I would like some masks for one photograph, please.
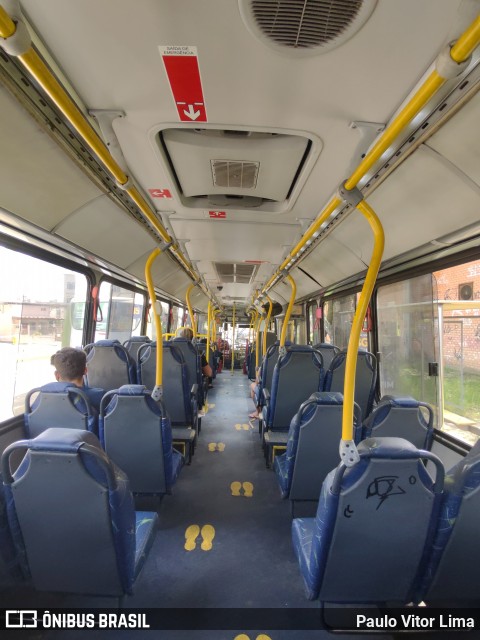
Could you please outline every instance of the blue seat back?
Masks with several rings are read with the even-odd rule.
[[[433,411],[430,405],[410,397],[404,397],[384,396],[379,403],[365,421],[363,432],[363,438],[376,437],[401,437],[411,442],[418,448],[430,450],[433,440]]]
[[[181,455],[172,449],[172,435],[170,421],[162,404],[154,401],[143,385],[125,385],[119,389],[108,392],[102,400],[99,423],[101,443],[111,460],[121,468],[128,476],[133,493],[161,494],[170,493],[178,473],[177,467],[180,463]]]
[[[308,558],[302,569],[310,597],[319,597],[321,601],[339,603],[373,603],[386,602],[405,603],[411,601],[425,547],[431,544],[433,525],[436,521],[443,485],[444,472],[442,462],[432,453],[417,449],[409,442],[399,438],[374,438],[362,441],[358,447],[360,461],[349,469],[342,464],[328,475],[323,485],[317,512],[311,532]],[[308,529],[308,519],[295,519],[292,524],[297,553],[301,557],[301,550],[297,547],[306,539],[301,534],[302,527]],[[422,462],[425,458],[433,461],[437,469],[435,484],[431,479]]]
[[[138,350],[143,344],[147,344],[151,342],[151,340],[148,336],[144,335],[142,336],[132,336],[123,343],[123,345],[127,351],[132,360],[136,363],[137,359],[137,354]]]
[[[58,382],[53,382],[31,390],[27,394],[25,400],[25,412],[24,417],[27,437],[34,438],[50,427],[54,427],[89,430],[95,432],[97,428],[97,418],[86,394],[78,387],[72,383]]]
[[[445,483],[445,493],[433,546],[433,551],[429,561],[420,598],[433,605],[446,603],[453,605],[469,606],[473,603],[478,603],[480,596],[480,583],[478,575],[480,560],[479,535],[480,529],[480,452],[471,452],[447,473]]]
[[[184,338],[174,338],[172,342],[181,352],[183,356],[187,370],[188,384],[191,389],[194,384],[198,384],[197,392],[198,406],[202,407],[204,403],[203,382],[203,378],[201,366],[201,354],[192,342]]]
[[[124,346],[117,340],[101,340],[84,347],[87,354],[87,374],[86,376],[87,384],[92,387],[98,387],[108,390],[116,389],[125,384],[131,384],[136,382],[135,365]]]
[[[3,482],[2,475],[0,472],[0,590],[14,585],[21,582],[22,577],[13,540],[8,523],[7,509],[5,492],[5,488]]]
[[[285,354],[279,357],[275,366],[272,379],[271,396],[267,416],[267,430],[288,430],[291,421],[301,404],[314,392],[322,390],[324,375],[322,356],[309,345],[293,345],[286,348]]]
[[[316,392],[302,405],[292,420],[289,431],[284,469],[286,482],[284,486],[284,495],[292,500],[318,500],[324,479],[331,470],[337,466],[340,460],[339,450],[342,428],[343,398],[342,394],[333,392]],[[357,443],[360,441],[361,431],[360,408],[355,404],[355,421],[354,438]],[[283,456],[278,457],[279,464]]]
[[[163,402],[171,421],[172,426],[191,426],[196,429],[196,422],[197,400],[191,396],[186,365],[182,353],[175,345],[173,341],[163,342]]]
[[[325,372],[327,372],[333,359],[341,350],[336,346],[330,343],[319,343],[314,345],[314,349],[318,351],[322,354],[323,360],[323,364]]]
[[[39,590],[70,592],[100,595],[120,595],[131,592],[136,572],[136,516],[127,476],[108,459],[95,435],[82,430],[49,429],[33,440],[18,441],[9,446],[2,455],[1,465],[7,494],[10,526],[19,556],[24,561],[23,570],[26,575],[30,575],[35,588]],[[9,462],[10,456],[19,449],[27,449],[26,456],[12,476]],[[156,514],[148,514],[151,522],[156,521]]]
[[[355,395],[354,400],[360,406],[363,421],[371,413],[374,399],[377,374],[376,357],[369,352],[362,350],[358,350],[355,380]],[[346,362],[346,351],[342,351],[335,355],[326,373],[324,391],[334,391],[343,393],[344,389],[345,366]]]

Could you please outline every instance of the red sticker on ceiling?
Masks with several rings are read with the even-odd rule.
[[[215,219],[225,219],[226,217],[226,212],[224,211],[209,211],[209,217]]]
[[[163,61],[180,121],[187,122],[207,122],[207,117],[200,74],[196,46],[158,46]]]
[[[151,188],[153,189],[148,189],[148,191],[153,198],[172,198],[171,192],[167,189],[161,189],[155,188],[157,189]]]

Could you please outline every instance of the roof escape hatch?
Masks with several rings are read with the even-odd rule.
[[[204,209],[210,206],[240,209],[257,207],[264,211],[285,211],[292,205],[308,173],[305,165],[313,166],[313,146],[317,156],[321,149],[321,142],[303,135],[275,132],[182,127],[161,130],[157,136],[158,147],[177,188],[183,206]]]

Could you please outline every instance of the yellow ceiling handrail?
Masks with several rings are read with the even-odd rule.
[[[344,183],[345,189],[352,190],[380,158],[400,133],[411,121],[448,79],[462,72],[469,62],[469,57],[480,42],[480,15],[478,15],[453,45],[441,52],[437,59],[437,69],[433,70],[415,93],[390,124],[386,128],[349,178]],[[278,278],[300,257],[300,253],[305,250],[307,243],[311,244],[312,239],[318,236],[320,228],[343,202],[336,194],[327,204],[310,226],[297,244],[289,253],[282,263],[261,290],[262,294],[268,292]]]
[[[131,178],[124,172],[111,155],[107,147],[49,68],[33,47],[24,23],[19,20],[16,24],[3,8],[0,4],[0,37],[6,39],[2,46],[9,54],[8,39],[26,35],[21,42],[24,46],[10,51],[10,55],[16,56],[45,92],[86,144],[92,151],[116,181],[118,187],[124,190],[138,207],[143,215],[154,229],[167,244],[170,251],[177,259],[192,280],[199,281],[198,275],[158,219],[155,212],[148,203],[134,184]],[[210,298],[209,290],[200,283],[203,292]]]
[[[151,272],[151,268],[154,261],[161,253],[162,249],[156,247],[152,252],[147,260],[145,270],[145,275],[153,313],[156,332],[156,340],[157,344],[156,353],[156,363],[155,386],[151,394],[153,399],[157,401],[161,399],[163,394],[162,382],[163,370],[163,342],[161,318],[161,314],[157,300]]]

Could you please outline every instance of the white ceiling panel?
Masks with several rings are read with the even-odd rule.
[[[0,165],[0,206],[45,229],[50,230],[72,212],[99,196],[101,192],[70,159],[66,157],[58,145],[33,119],[0,84],[0,138],[1,142]]]
[[[469,102],[443,127],[428,140],[428,146],[434,149],[454,164],[461,171],[478,185],[480,185],[480,129],[479,122],[480,94],[478,94]]]
[[[138,222],[131,218],[106,196],[101,196],[87,204],[65,219],[55,230],[57,234],[83,247],[106,260],[125,269],[140,256],[144,254],[146,249],[154,249],[156,242]]]
[[[395,171],[393,176],[382,184],[372,195],[369,200],[384,226],[386,238],[384,260],[431,241],[480,220],[480,189],[470,181],[466,179],[438,154],[424,147],[420,147],[414,154]],[[360,235],[356,244],[365,254],[365,243]]]

